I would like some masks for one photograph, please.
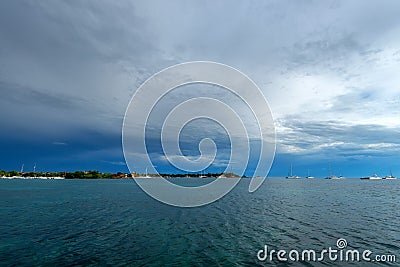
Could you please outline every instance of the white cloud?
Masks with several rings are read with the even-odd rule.
[[[112,132],[114,137],[120,132],[124,111],[134,90],[153,73],[173,64],[194,60],[210,60],[228,64],[244,72],[260,86],[270,103],[276,122],[281,151],[288,153],[300,153],[353,147],[363,154],[367,149],[396,150],[398,145],[393,138],[400,130],[400,48],[400,18],[398,14],[400,1],[333,1],[329,2],[311,1],[242,2],[234,3],[208,1],[200,3],[175,1],[122,1],[117,3],[61,2],[44,2],[32,4],[28,2],[2,1],[0,5],[0,83],[0,112],[9,115],[0,117],[1,122],[24,132],[52,135],[53,140],[64,140],[60,135],[69,132],[78,132],[82,129],[94,129],[99,132]],[[360,140],[358,128],[370,134]]]

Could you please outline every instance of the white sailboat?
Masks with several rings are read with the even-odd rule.
[[[146,166],[145,178],[151,178],[148,174],[148,169]]]
[[[343,179],[341,177],[343,176],[338,177],[335,175],[333,175],[331,165],[329,165],[330,172],[330,176],[325,179],[334,179],[332,180]]]
[[[332,180],[340,179],[340,178],[334,175],[332,175],[326,179],[334,179]]]
[[[132,178],[150,178],[152,177],[148,175],[148,169],[146,166],[145,172],[145,176],[142,175],[135,177]]]
[[[308,168],[308,175],[305,177],[308,179],[312,179],[315,177],[311,176],[310,177],[310,172]]]
[[[340,169],[340,174],[338,178],[339,179],[345,179],[345,177],[341,174],[341,170]]]
[[[13,179],[16,178],[24,178],[23,173],[24,175],[24,164],[22,164],[20,172],[20,175],[9,177]]]
[[[382,177],[378,176],[377,174],[373,174],[373,175],[366,177],[361,178],[359,179],[366,180],[382,180]]]
[[[293,175],[292,168],[292,164],[291,162],[290,168],[290,172],[288,176],[287,175],[286,179],[299,179],[300,177],[296,175]]]
[[[390,171],[390,175],[384,177],[384,179],[388,180],[392,180],[397,179],[396,177],[392,175],[392,171]]]

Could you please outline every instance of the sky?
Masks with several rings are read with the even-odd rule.
[[[213,61],[229,65],[245,73],[259,86],[270,106],[274,119],[276,134],[276,154],[269,176],[286,176],[291,162],[295,174],[305,176],[309,170],[313,176],[328,177],[330,165],[335,174],[350,177],[359,177],[377,173],[385,177],[390,171],[400,177],[400,5],[399,1],[225,1],[27,1],[2,0],[0,6],[0,170],[19,170],[23,163],[27,172],[36,164],[38,171],[65,171],[97,169],[104,172],[128,172],[122,151],[121,134],[124,115],[131,98],[139,86],[156,72],[173,65],[189,61]],[[226,148],[229,141],[217,124],[203,121],[186,127],[188,139],[181,142],[187,156],[197,156],[199,140],[215,133],[217,147]],[[214,96],[226,100],[230,97],[217,88],[210,86],[188,86],[177,91],[164,102],[172,104],[191,95]],[[173,168],[163,161],[159,141],[149,137],[148,145],[158,170],[162,172],[176,172]],[[222,153],[206,171],[222,171],[227,165],[226,150],[221,149]],[[250,174],[255,162],[251,157],[246,173]],[[145,168],[138,159],[137,171],[144,172]]]

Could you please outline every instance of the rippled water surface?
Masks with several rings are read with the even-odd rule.
[[[336,246],[337,238],[347,239],[349,249],[369,249],[375,254],[395,254],[400,261],[400,180],[363,181],[358,179],[334,180],[313,179],[305,180],[267,179],[259,190],[251,194],[247,191],[249,180],[244,178],[233,191],[215,203],[197,208],[177,208],[160,203],[143,193],[133,180],[9,180],[1,179],[0,184],[0,266],[27,265],[50,265],[67,266],[71,265],[154,266],[166,265],[171,266],[196,265],[200,266],[271,265],[271,262],[258,262],[257,251],[267,245],[272,249],[313,249],[318,251]],[[345,265],[331,261],[287,263],[274,260],[272,265],[285,266],[302,266]],[[204,180],[190,178],[179,181],[190,185],[204,182]],[[354,263],[364,267],[366,263]]]

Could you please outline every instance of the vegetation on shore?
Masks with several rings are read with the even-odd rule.
[[[103,173],[99,171],[95,170],[86,171],[64,172],[19,172],[14,170],[12,171],[6,171],[0,170],[0,177],[62,177],[66,179],[100,179],[123,178],[129,178],[136,177],[145,176],[144,174],[134,173],[131,174],[119,172],[115,173]],[[149,177],[164,177],[179,178],[190,177],[192,178],[201,177],[205,178],[210,177],[217,177],[221,176],[229,178],[235,178],[240,177],[236,174],[232,173],[218,173],[196,174],[173,174],[164,173],[160,174],[148,174]]]
[[[116,174],[108,173],[102,173],[96,170],[86,171],[64,172],[19,172],[14,170],[12,171],[4,171],[0,170],[0,177],[62,177],[68,179],[80,178],[83,179],[93,179],[110,178],[114,178],[118,176],[125,176],[124,174],[120,173],[120,172]]]
[[[229,178],[236,178],[240,177],[236,174],[232,173],[214,173],[200,174],[194,173],[196,174],[171,174],[163,173],[165,174],[160,174],[160,176],[165,177],[177,178],[190,177],[196,178],[197,177],[206,178],[217,177],[221,176]]]

